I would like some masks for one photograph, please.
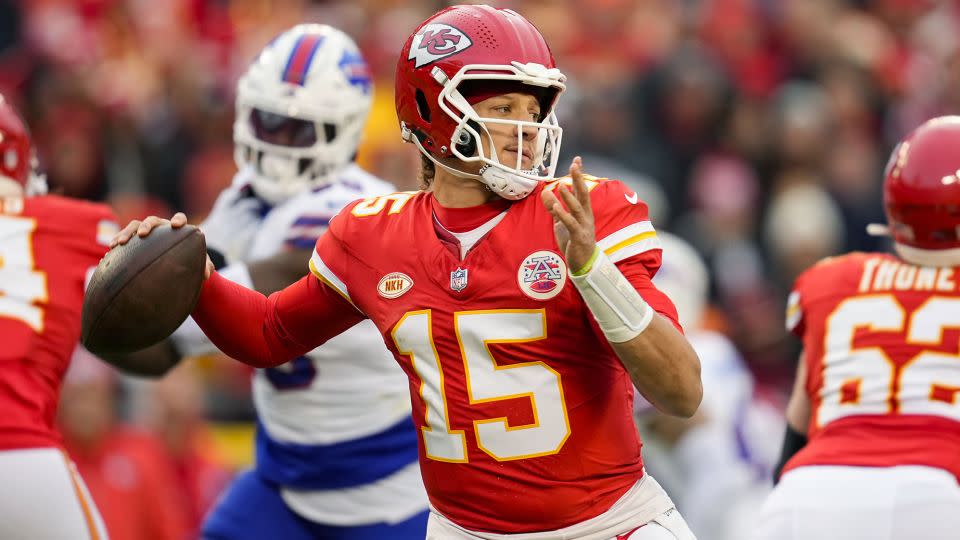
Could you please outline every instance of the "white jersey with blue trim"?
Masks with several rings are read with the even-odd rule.
[[[417,435],[411,419],[408,380],[382,342],[382,337],[372,322],[367,319],[304,356],[278,367],[255,371],[252,392],[259,420],[257,439],[257,470],[262,476],[281,486],[284,499],[298,514],[314,521],[337,525],[353,525],[378,521],[399,522],[428,507],[417,464]],[[355,165],[349,165],[331,185],[300,194],[272,208],[254,196],[242,171],[218,198],[207,220],[201,226],[209,246],[221,252],[229,263],[223,274],[230,278],[229,262],[250,262],[267,258],[287,249],[312,249],[332,217],[346,204],[359,198],[393,192],[395,187],[372,176]]]

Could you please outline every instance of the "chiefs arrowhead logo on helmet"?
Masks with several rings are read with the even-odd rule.
[[[411,45],[408,60],[416,60],[415,67],[419,68],[427,64],[463,51],[471,46],[472,42],[468,36],[460,30],[450,25],[439,23],[433,23],[425,26],[414,36]]]

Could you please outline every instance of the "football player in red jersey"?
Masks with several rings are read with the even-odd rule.
[[[36,173],[29,132],[15,110],[0,94],[0,411],[0,538],[106,538],[102,520],[74,466],[65,453],[54,423],[62,380],[80,336],[81,307],[87,273],[104,254],[117,226],[111,210],[107,206],[47,195],[45,179]]]
[[[644,471],[632,414],[633,384],[657,407],[668,414],[691,416],[701,400],[698,358],[679,329],[675,307],[650,281],[660,264],[661,250],[644,203],[620,182],[587,177],[576,158],[566,179],[553,179],[561,133],[553,112],[565,81],[540,33],[516,12],[483,6],[454,6],[431,16],[410,35],[401,53],[396,74],[396,102],[403,137],[422,151],[429,190],[373,197],[352,203],[341,211],[318,242],[306,277],[268,299],[209,272],[194,318],[214,342],[228,355],[259,368],[284,363],[367,317],[374,322],[409,379],[414,418],[419,429],[421,470],[433,508],[427,538],[568,538],[652,540],[694,538],[667,495]],[[167,221],[152,218],[128,225],[115,241],[122,243]],[[171,220],[178,227],[187,221],[180,213]]]
[[[896,254],[854,253],[824,260],[800,275],[788,301],[787,327],[803,340],[804,349],[787,414],[788,421],[779,484],[765,504],[757,538],[775,540],[808,539],[905,539],[944,540],[957,537],[960,526],[960,355],[960,274],[960,132],[960,116],[935,118],[920,126],[896,147],[887,166],[884,186],[887,226],[872,226],[892,235]]]

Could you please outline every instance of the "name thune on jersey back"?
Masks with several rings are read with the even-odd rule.
[[[786,326],[803,340],[806,371],[805,390],[812,403],[807,445],[786,464],[784,473],[798,467],[817,465],[878,466],[919,465],[943,469],[960,478],[960,374],[957,352],[960,323],[960,292],[957,288],[956,268],[916,266],[887,253],[853,253],[823,261],[799,276],[788,302]]]
[[[920,267],[905,262],[876,257],[865,259],[858,287],[858,293],[897,291],[927,291],[950,292],[957,291],[956,269],[951,267]]]

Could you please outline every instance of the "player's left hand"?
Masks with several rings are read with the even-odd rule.
[[[543,203],[554,218],[554,231],[557,243],[563,253],[571,271],[576,272],[583,268],[590,260],[596,248],[594,217],[589,192],[582,175],[582,159],[577,155],[571,164],[569,171],[573,186],[572,190],[568,186],[561,184],[554,190],[544,190],[541,195]],[[555,193],[559,193],[562,203],[558,199]]]
[[[110,250],[123,245],[130,241],[135,235],[141,238],[148,236],[153,229],[161,226],[168,225],[175,229],[182,227],[188,223],[187,217],[181,212],[177,212],[168,220],[154,216],[149,216],[142,221],[138,220],[133,220],[113,237],[109,245]],[[209,256],[207,256],[204,274],[204,280],[208,279],[216,269]]]
[[[142,221],[138,220],[133,220],[115,235],[108,246],[112,249],[120,245],[125,245],[135,235],[142,238],[148,236],[153,229],[161,226],[168,225],[176,229],[181,227],[187,224],[187,217],[181,212],[176,212],[172,218],[168,220],[154,216],[149,216]]]

